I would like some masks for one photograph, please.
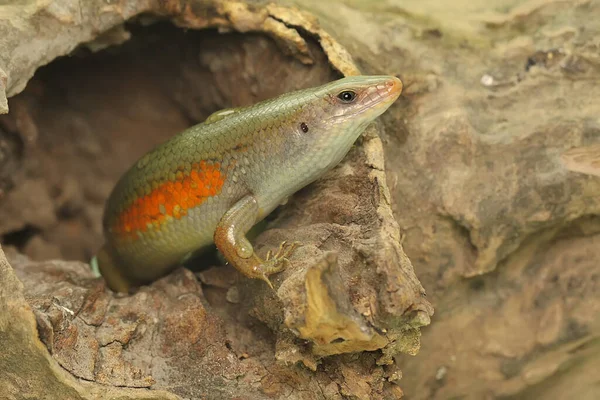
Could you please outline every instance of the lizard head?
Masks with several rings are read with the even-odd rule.
[[[351,76],[321,86],[288,93],[279,97],[260,104],[260,112],[255,112],[254,126],[260,126],[260,132],[271,132],[264,144],[273,158],[267,158],[269,178],[265,180],[265,192],[276,190],[283,193],[292,193],[317,179],[341,161],[351,148],[353,144],[369,124],[388,109],[400,95],[402,88],[402,81],[392,76]]]
[[[296,135],[298,141],[305,142],[304,147],[310,148],[315,162],[314,168],[315,172],[329,169],[340,161],[367,126],[371,122],[386,111],[399,96],[402,90],[402,83],[398,78],[391,76],[352,76],[331,82],[315,89],[304,93],[301,110],[296,116],[295,120],[297,125]]]
[[[315,136],[315,143],[320,142],[325,146],[331,146],[335,143],[340,144],[350,141],[350,145],[354,142],[369,123],[386,111],[399,96],[402,90],[402,82],[398,78],[391,76],[352,76],[331,82],[316,89],[310,98],[306,99],[301,114],[307,121],[301,121],[299,127],[301,132],[308,134],[312,129]]]

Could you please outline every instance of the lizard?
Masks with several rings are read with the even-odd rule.
[[[206,247],[214,244],[228,262],[247,277],[262,280],[272,287],[268,277],[289,265],[289,258],[299,243],[283,242],[276,253],[269,251],[264,260],[258,256],[246,236],[247,232],[293,194],[325,174],[342,160],[368,125],[394,103],[402,91],[402,81],[396,77],[359,75],[342,78],[317,87],[294,91],[245,107],[227,109],[215,112],[204,121],[172,137],[143,156],[119,179],[105,204],[102,223],[105,242],[92,261],[113,291],[124,292],[160,278]]]

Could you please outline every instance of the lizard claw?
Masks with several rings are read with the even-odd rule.
[[[288,243],[287,241],[283,241],[280,245],[279,248],[275,254],[271,251],[267,252],[265,259],[255,270],[256,272],[255,277],[265,281],[273,290],[273,286],[268,277],[269,275],[277,273],[292,265],[288,257],[291,255],[300,244],[299,242]]]
[[[273,284],[271,282],[266,274],[264,274],[259,278],[263,281],[266,282],[271,289],[274,290]]]
[[[275,258],[282,259],[289,257],[295,250],[300,244],[300,242],[296,242],[288,243],[287,241],[283,241],[280,245],[278,250],[276,254],[275,253]]]

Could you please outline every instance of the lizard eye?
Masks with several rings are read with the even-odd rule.
[[[350,103],[355,100],[356,96],[356,93],[353,91],[347,90],[339,93],[337,97],[345,103]]]

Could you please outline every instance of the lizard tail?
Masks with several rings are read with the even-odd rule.
[[[95,257],[93,257],[90,263],[92,269],[97,276],[102,276],[105,280],[108,287],[115,292],[128,292],[132,286],[132,282],[124,275],[123,275],[115,258],[105,244],[99,251]]]
[[[100,277],[101,275],[98,264],[98,261],[97,256],[93,256],[95,257],[92,257],[89,263],[91,269],[95,277]]]

